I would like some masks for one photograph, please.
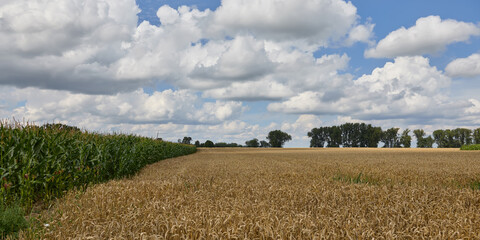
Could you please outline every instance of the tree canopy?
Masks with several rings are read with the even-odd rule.
[[[260,140],[260,147],[263,148],[267,148],[272,146],[266,141],[262,140],[261,142]]]
[[[245,142],[245,143],[247,147],[254,147],[256,148],[260,146],[260,144],[257,138],[255,138],[253,139]]]
[[[270,131],[267,137],[267,140],[269,140],[269,144],[273,147],[282,148],[285,143],[286,142],[292,140],[292,137],[288,134],[279,130],[273,130],[275,131]]]
[[[215,147],[214,143],[210,140],[208,140],[204,143],[204,147],[210,147],[208,148]]]
[[[375,127],[370,124],[360,123],[346,123],[339,126],[322,127],[318,128],[314,128],[306,134],[311,138],[310,147],[332,147],[378,147],[378,142],[382,139],[383,133],[380,127]]]
[[[190,137],[185,136],[182,141],[183,144],[191,144],[191,142],[192,138]]]

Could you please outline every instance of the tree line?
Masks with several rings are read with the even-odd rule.
[[[400,129],[394,127],[384,130],[380,127],[375,127],[370,124],[360,123],[347,123],[337,126],[313,128],[307,135],[311,138],[310,147],[370,147],[377,148],[380,142],[383,143],[383,147],[388,148],[398,148],[400,147],[407,148],[411,147],[412,137],[410,134],[411,129],[406,129],[399,133]],[[457,129],[435,130],[431,136],[426,136],[424,129],[417,129],[412,132],[417,140],[417,148],[432,148],[435,142],[439,148],[458,148],[463,145],[467,145],[475,143],[480,145],[480,128],[473,130],[462,128]]]
[[[259,141],[257,138],[252,139],[245,142],[245,147],[260,147],[264,148],[271,147],[283,147],[284,143],[292,139],[291,135],[288,134],[279,130],[273,130],[275,131],[270,131],[266,139],[268,142],[264,140]],[[207,140],[203,143],[197,140],[194,144],[197,147],[243,147],[242,145],[235,143],[224,143],[226,142],[213,143],[211,140]],[[178,143],[191,144],[192,138],[186,136],[182,139],[178,139]]]
[[[196,140],[194,144],[196,147],[243,147],[242,145],[235,143],[228,143],[222,142],[214,143],[214,142],[210,140],[206,140],[204,143],[200,143],[200,141]],[[192,142],[192,138],[187,136],[186,136],[182,139],[178,139],[178,143],[192,145],[191,140]]]
[[[459,148],[464,145],[476,144],[480,144],[480,128],[472,130],[464,128],[448,129],[439,129],[434,131],[432,135],[427,135],[423,129],[416,129],[412,132],[409,128],[400,132],[400,128],[393,127],[388,129],[383,130],[379,127],[364,123],[345,123],[337,126],[326,126],[312,129],[307,134],[310,139],[310,147],[364,147],[377,148],[381,142],[384,148],[410,148],[412,141],[411,131],[417,140],[417,148],[432,148],[435,143],[438,148]],[[200,143],[198,140],[193,144],[198,147],[252,147],[256,148],[279,147],[283,147],[286,142],[292,140],[291,135],[280,130],[269,131],[265,141],[254,138],[245,142],[245,145],[234,143],[227,143],[223,142],[215,143],[210,140]],[[184,137],[182,141],[180,138],[177,142],[185,144],[191,144],[192,137]]]

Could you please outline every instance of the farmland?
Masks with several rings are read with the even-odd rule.
[[[132,135],[87,133],[75,127],[59,124],[47,124],[41,127],[29,124],[14,122],[0,122],[0,216],[3,212],[3,208],[16,204],[29,209],[37,202],[47,201],[60,197],[70,189],[80,189],[85,190],[89,185],[115,179],[132,176],[146,165],[166,158],[179,156],[196,152],[195,146],[170,143]],[[5,234],[0,226],[0,235]]]
[[[480,238],[480,153],[473,151],[461,151],[457,149],[200,149],[196,154],[165,160],[148,166],[133,178],[108,182],[90,187],[85,193],[71,192],[57,203],[55,208],[44,214],[44,221],[50,225],[42,233],[44,238],[101,239],[124,239],[201,238],[307,238],[352,238],[356,239],[387,238],[417,239]]]

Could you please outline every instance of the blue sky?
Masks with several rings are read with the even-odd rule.
[[[426,130],[430,134],[434,129],[463,127],[479,128],[480,122],[480,1],[471,0],[449,1],[322,0],[243,0],[201,1],[107,0],[103,1],[75,0],[42,1],[38,0],[9,0],[0,5],[0,119],[23,119],[40,123],[55,121],[78,126],[93,131],[119,131],[149,136],[159,135],[171,142],[188,135],[203,142],[207,140],[242,143],[253,138],[264,139],[270,130],[280,129],[294,136],[286,147],[307,147],[309,140],[305,135],[311,128],[348,122],[366,122],[386,128],[394,127]]]

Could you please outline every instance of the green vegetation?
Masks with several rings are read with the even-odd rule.
[[[470,188],[473,190],[480,190],[480,181],[476,180],[477,181],[474,181],[470,183]]]
[[[0,207],[10,206],[15,203],[28,209],[35,201],[48,200],[61,196],[70,189],[86,189],[88,185],[102,182],[112,179],[132,176],[146,165],[164,159],[193,153],[197,150],[193,145],[176,144],[138,136],[118,134],[109,135],[81,132],[78,128],[51,124],[40,127],[31,125],[11,124],[4,122],[0,125]]]
[[[4,208],[0,208],[0,238],[3,238],[2,239],[6,236],[17,232],[21,229],[25,228],[29,225],[24,217],[24,212],[22,208],[18,206],[14,206],[12,207]]]
[[[345,147],[370,147],[377,148],[380,141],[384,143],[384,147],[410,147],[411,138],[408,135],[409,129],[405,130],[403,134],[400,137],[398,133],[399,128],[393,128],[382,131],[381,127],[375,127],[370,124],[360,123],[347,123],[337,126],[314,128],[309,132],[307,133],[308,137],[312,138],[310,142],[310,147],[326,147],[338,147],[342,146]]]
[[[260,146],[260,144],[257,138],[255,138],[251,140],[245,142],[247,148],[248,147],[255,147],[255,148]]]
[[[285,143],[286,142],[292,140],[292,136],[280,130],[273,130],[275,131],[270,131],[267,137],[266,137],[269,142],[270,146],[276,148],[282,148]]]
[[[207,140],[202,147],[204,147],[211,148],[215,146],[213,142],[209,140]]]
[[[468,145],[472,144],[473,139],[472,138],[472,130],[468,129],[460,128],[459,128],[451,130],[449,129],[444,130],[440,129],[433,132],[433,137],[439,148],[459,148],[463,145]]]
[[[385,148],[397,148],[401,147],[406,148],[411,148],[412,137],[409,129],[405,129],[400,135],[399,128],[392,127],[383,131],[380,127],[375,127],[369,124],[361,123],[346,123],[339,126],[313,128],[307,135],[311,138],[310,147],[341,147],[378,147],[378,142],[383,142]],[[464,145],[468,146],[474,143],[480,145],[480,128],[472,130],[464,128],[457,128],[452,130],[448,129],[444,130],[440,129],[434,131],[431,136],[426,137],[424,129],[416,129],[413,132],[417,141],[417,148],[432,148],[434,143],[440,148],[459,148]],[[466,147],[471,148],[475,149],[475,147]]]
[[[200,143],[197,139],[195,142],[195,146],[197,147],[220,148],[226,148],[237,147],[241,147],[243,146],[236,143],[232,143],[220,142],[214,143],[214,142],[210,140],[206,140],[206,142],[204,143]]]
[[[461,148],[461,150],[480,150],[480,144],[476,144],[472,145],[463,145]]]
[[[423,129],[417,129],[413,131],[415,136],[417,140],[417,148],[432,148],[434,141],[434,140],[431,136],[425,137],[426,135]]]

